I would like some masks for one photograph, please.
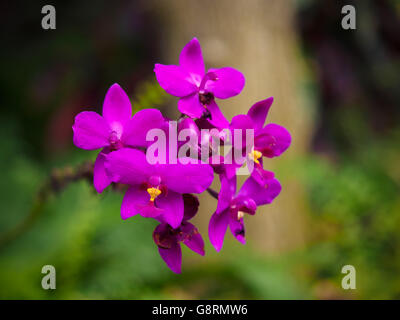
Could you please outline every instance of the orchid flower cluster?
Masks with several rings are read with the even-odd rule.
[[[176,122],[164,117],[158,109],[144,109],[133,115],[131,102],[124,90],[117,84],[112,85],[106,94],[101,115],[92,111],[83,111],[76,116],[73,128],[73,142],[77,147],[87,150],[101,149],[94,163],[94,188],[100,193],[112,183],[120,183],[128,186],[121,205],[121,216],[124,220],[137,215],[147,218],[153,218],[159,222],[153,233],[153,239],[163,260],[173,272],[180,273],[182,257],[181,244],[185,245],[198,254],[204,255],[204,241],[198,230],[190,221],[198,211],[199,201],[196,195],[207,191],[218,200],[216,211],[211,217],[208,230],[210,242],[217,251],[221,251],[228,226],[235,239],[245,244],[244,216],[255,215],[258,207],[272,202],[280,194],[281,186],[274,173],[263,168],[263,157],[272,158],[281,155],[291,144],[291,136],[285,128],[276,124],[264,124],[273,101],[272,97],[255,103],[246,114],[236,115],[230,123],[225,117],[217,104],[216,99],[227,99],[241,93],[246,80],[240,71],[228,67],[206,70],[199,41],[195,37],[183,49],[179,58],[179,65],[168,65],[156,64],[154,70],[158,83],[168,93],[179,98],[177,106],[182,115]],[[249,175],[241,188],[237,191],[236,181],[239,174]],[[219,178],[221,187],[218,193],[210,188],[216,174]],[[222,145],[225,153],[219,153]]]

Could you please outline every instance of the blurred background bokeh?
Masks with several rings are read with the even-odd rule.
[[[339,1],[335,0],[245,0],[104,1],[10,1],[1,3],[0,97],[1,101],[0,132],[0,299],[7,299],[325,299],[400,299],[400,2],[396,0]],[[182,275],[172,274],[159,256],[151,234],[157,222],[138,217],[122,221],[119,212],[122,194],[110,188],[99,196],[88,181],[84,162],[94,160],[97,153],[80,150],[73,146],[71,125],[77,112],[89,109],[100,111],[106,90],[117,81],[132,98],[135,110],[154,106],[170,117],[177,117],[176,99],[165,94],[154,79],[153,63],[177,64],[180,50],[194,35],[200,40],[207,67],[230,66],[241,70],[247,78],[242,95],[219,103],[229,120],[234,114],[245,113],[254,102],[270,96],[275,98],[268,121],[285,125],[293,135],[293,144],[283,156],[266,162],[265,166],[275,171],[284,189],[274,203],[246,220],[248,242],[244,247],[227,234],[223,250],[217,254],[207,240],[207,222],[216,206],[216,201],[204,193],[196,223],[206,241],[206,257],[201,257],[184,248]],[[343,30],[341,8],[346,4],[354,4],[357,15],[357,30]],[[57,290],[43,290],[41,268],[49,263],[57,269]],[[343,290],[341,268],[349,263],[357,269],[357,290]],[[56,30],[43,30],[41,9],[47,3],[56,7]]]

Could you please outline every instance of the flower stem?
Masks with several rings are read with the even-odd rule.
[[[207,190],[209,194],[213,197],[218,200],[218,192],[217,192],[211,188],[208,188]]]
[[[86,180],[91,183],[93,180],[93,170],[94,166],[93,162],[86,162],[75,168],[67,167],[63,169],[57,169],[53,171],[47,180],[38,191],[32,207],[27,216],[15,226],[11,229],[7,231],[0,236],[0,251],[7,245],[32,227],[38,218],[42,213],[47,200],[51,194],[57,194],[67,187],[71,183],[80,180]]]

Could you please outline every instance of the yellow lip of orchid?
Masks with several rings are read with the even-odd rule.
[[[154,200],[163,192],[157,188],[151,187],[152,188],[147,188],[147,192],[149,193],[150,197],[150,201],[153,202],[154,202]]]
[[[244,217],[244,212],[242,211],[238,211],[237,216],[237,220],[239,220]]]
[[[253,151],[249,153],[249,157],[257,164],[259,164],[260,163],[258,159],[260,159],[262,157],[262,153],[261,152],[257,150],[253,150]]]

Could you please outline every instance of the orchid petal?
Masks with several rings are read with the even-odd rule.
[[[184,233],[186,237],[183,243],[193,251],[199,254],[200,255],[204,256],[205,252],[204,247],[204,242],[202,237],[197,228],[192,224],[188,222],[186,222],[182,225],[181,229]]]
[[[93,178],[94,186],[96,190],[98,193],[102,193],[105,188],[109,185],[110,185],[112,181],[111,180],[108,176],[105,169],[104,164],[104,163],[106,159],[106,155],[111,152],[108,148],[104,148],[98,155],[95,161],[94,165]]]
[[[149,131],[153,129],[161,129],[163,126],[165,121],[160,111],[156,109],[143,109],[138,112],[126,123],[121,139],[124,145],[127,145],[137,147],[145,147],[152,143],[151,141],[146,141],[146,136]]]
[[[250,148],[254,146],[254,139],[250,139],[252,137],[254,138],[254,130],[253,123],[250,117],[246,115],[240,114],[233,117],[230,126],[232,141],[233,147],[236,149],[241,149],[246,147]],[[236,139],[238,138],[241,139],[241,140]]]
[[[156,64],[154,70],[157,80],[160,86],[168,93],[174,96],[180,97],[184,97],[193,93],[197,91],[196,85],[191,82],[192,80],[190,74],[182,68],[178,66],[174,65],[168,65]]]
[[[187,221],[188,220],[192,219],[196,214],[198,210],[199,205],[199,201],[197,197],[190,194],[183,194],[184,206],[184,215],[183,220]]]
[[[227,209],[230,205],[233,197],[236,192],[236,176],[232,177],[234,178],[229,179],[223,176],[221,176],[221,186],[218,198],[218,202],[216,212],[217,213],[219,214]]]
[[[212,183],[214,175],[212,167],[208,164],[200,162],[197,164],[189,163],[183,164],[179,163],[180,159],[186,159],[185,158],[179,158],[177,164],[162,164],[158,166],[157,170],[159,173],[163,182],[169,187],[167,188],[179,193],[201,193],[207,189]]]
[[[146,182],[149,177],[152,170],[152,166],[147,162],[145,154],[141,151],[135,149],[125,148],[121,149],[113,152],[108,155],[104,165],[111,180],[119,183],[133,185],[141,184],[144,182]]]
[[[275,124],[268,124],[262,129],[258,132],[255,140],[256,148],[262,152],[264,156],[270,157],[270,158],[279,156],[290,146],[291,142],[291,136],[287,129],[279,125]]]
[[[245,78],[242,73],[237,70],[233,68],[227,67],[217,69],[212,69],[208,70],[208,73],[213,73],[218,78],[214,81],[211,80],[207,82],[205,88],[208,92],[212,92],[216,98],[224,99],[229,98],[237,95],[241,92],[245,84]]]
[[[153,233],[153,239],[157,246],[158,246],[165,249],[172,248],[170,247],[174,244],[172,243],[177,243],[177,239],[175,235],[169,231],[171,231],[171,228],[167,223],[161,222],[155,229]]]
[[[205,111],[205,109],[201,103],[200,103],[198,94],[194,92],[194,94],[189,95],[178,100],[178,110],[182,113],[187,115],[192,118],[200,118],[203,114]]]
[[[118,125],[122,125],[131,118],[132,112],[132,105],[129,98],[123,89],[119,85],[115,83],[109,89],[106,94],[105,99],[103,105],[103,117],[112,128],[117,122]]]
[[[261,187],[251,176],[245,182],[239,192],[238,196],[248,197],[254,200],[258,206],[271,203],[279,194],[281,190],[281,186],[278,180],[276,178],[265,181],[265,185]]]
[[[241,167],[242,164],[236,163],[234,156],[235,152],[236,151],[232,148],[231,148],[223,159],[223,165],[224,174],[226,178],[231,179],[236,176],[236,172],[239,167]]]
[[[182,255],[181,248],[180,244],[176,243],[172,243],[171,248],[166,249],[164,248],[158,247],[159,253],[162,258],[170,269],[174,272],[177,273],[181,273],[181,269]]]
[[[209,122],[213,125],[218,128],[227,128],[229,127],[229,123],[228,121],[222,113],[217,104],[213,99],[207,106],[207,108],[211,115],[211,119],[209,119]]]
[[[166,195],[160,195],[155,201],[157,207],[163,210],[161,217],[160,215],[160,220],[169,224],[173,228],[175,229],[179,227],[182,221],[184,213],[184,203],[182,195],[178,193],[168,190]]]
[[[226,210],[220,214],[214,213],[212,216],[209,223],[209,229],[208,227],[209,234],[209,238],[211,243],[217,251],[220,251],[223,245],[225,235],[229,222],[229,212],[230,211]]]
[[[146,190],[142,189],[138,185],[134,186],[131,186],[126,192],[122,202],[121,209],[121,218],[125,220],[140,213],[140,209],[145,206],[149,203],[150,197]]]
[[[252,173],[251,172],[251,176],[260,186],[264,186],[266,180],[269,180],[274,178],[274,174],[272,171],[264,170],[261,165],[258,165],[256,164]]]
[[[253,215],[255,214],[257,209],[257,205],[255,201],[251,198],[248,196],[244,196],[238,195],[232,202],[233,205],[230,207],[234,207],[239,213],[239,211]]]
[[[147,218],[159,218],[164,212],[164,210],[155,206],[154,202],[149,201],[145,204],[139,203],[135,205],[135,207],[141,216]]]
[[[195,143],[196,144],[192,146],[197,146],[201,137],[201,134],[199,129],[196,123],[193,119],[189,118],[183,118],[185,119],[181,119],[178,123],[178,136],[184,129],[186,134],[186,140],[184,141],[178,141],[183,144],[184,142],[191,141],[191,138],[194,138]]]
[[[229,221],[229,224],[230,230],[233,235],[240,243],[244,244],[246,243],[245,234],[245,229],[243,219],[242,217],[240,220],[232,219],[232,217]]]
[[[197,38],[193,38],[190,42],[186,44],[182,50],[179,58],[179,62],[180,66],[184,68],[184,69],[198,78],[197,80],[201,80],[204,75],[205,70],[201,47],[199,42]]]
[[[104,118],[97,113],[92,111],[83,111],[78,114],[75,118],[74,124],[72,128],[74,133],[73,138],[73,143],[78,147],[82,149],[89,150],[93,150],[105,147],[109,145],[108,139],[110,134],[110,129],[107,123]]]
[[[264,100],[258,102],[253,105],[249,110],[247,114],[252,120],[254,124],[254,128],[257,130],[263,128],[264,124],[270,108],[273,102],[273,97],[271,97]]]

